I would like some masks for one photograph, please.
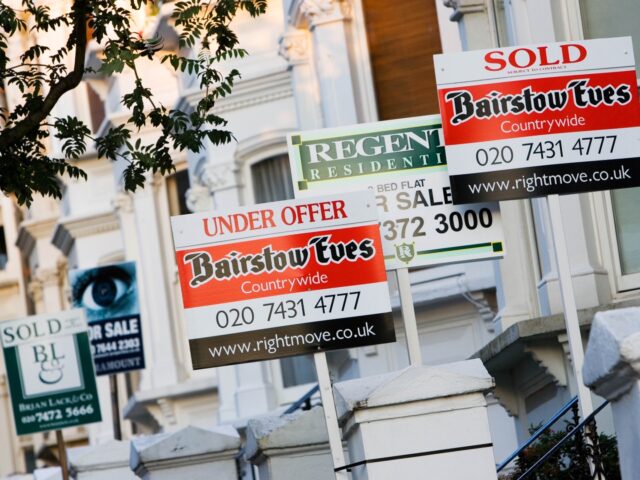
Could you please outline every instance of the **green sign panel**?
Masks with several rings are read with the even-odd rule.
[[[389,123],[370,124],[367,131],[360,133],[358,126],[343,128],[337,136],[326,131],[308,132],[290,136],[290,144],[296,155],[302,178],[297,185],[299,190],[306,190],[309,183],[346,178],[354,178],[381,174],[389,172],[398,172],[414,170],[422,170],[428,167],[444,167],[446,163],[445,150],[439,134],[440,125],[438,117],[437,122],[411,121],[395,121],[394,127],[389,128]]]
[[[85,315],[81,308],[54,314],[45,314],[0,323],[0,339],[2,344],[17,434],[22,435],[64,428],[101,421],[101,415]]]

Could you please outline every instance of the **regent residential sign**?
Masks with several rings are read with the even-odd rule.
[[[17,434],[22,435],[58,429],[101,421],[101,416],[85,318],[82,310],[78,309],[51,315],[40,315],[0,323],[0,337],[2,344]]]
[[[640,186],[640,110],[634,58],[631,39],[627,37],[444,54],[434,56],[453,199],[455,203],[524,198],[555,194],[571,193]]]
[[[369,190],[375,192],[380,222],[386,269],[422,266],[455,261],[463,261],[501,257],[504,252],[500,213],[496,203],[454,206],[447,171],[447,159],[445,153],[440,116],[434,115],[297,133],[289,136],[289,151],[296,198],[324,193]]]
[[[395,341],[391,310],[374,197],[370,191],[335,196],[263,204],[226,211],[219,211],[172,217],[172,227],[193,367],[197,369],[341,348],[346,348]]]
[[[70,271],[69,276],[72,293],[72,303],[74,307],[84,308],[87,316],[92,351],[97,375],[111,374],[141,369],[145,368],[145,363],[137,286],[135,262],[125,262],[88,269],[78,269]]]

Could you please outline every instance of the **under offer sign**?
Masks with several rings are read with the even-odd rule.
[[[226,211],[219,211],[172,217],[172,227],[192,360],[195,369],[282,357],[331,349],[346,348],[395,341],[391,311],[374,196],[370,191],[336,196],[263,204]]]
[[[2,343],[17,435],[29,434],[102,421],[84,313],[80,308],[55,314],[45,314],[0,323],[0,339]]]
[[[618,38],[524,46],[438,55],[434,56],[445,142],[454,203],[512,199],[640,186],[640,110],[635,65],[631,38]]]
[[[496,203],[454,206],[449,182],[440,115],[426,116],[294,133],[288,136],[292,175],[297,198],[323,193],[368,190],[375,192],[380,222],[386,268],[394,269],[501,257],[505,253],[499,208]]]

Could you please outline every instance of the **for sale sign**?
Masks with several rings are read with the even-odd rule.
[[[368,190],[375,192],[379,216],[386,268],[390,269],[501,257],[504,252],[499,208],[496,203],[454,206],[449,182],[440,116],[435,115],[295,133],[288,136],[291,169],[297,198],[322,193]]]
[[[347,348],[395,341],[391,311],[374,198],[370,191],[334,196],[263,204],[235,209],[172,217],[172,227],[192,360],[195,369],[268,359],[332,349]]]
[[[453,199],[456,204],[481,201],[512,199],[640,186],[640,110],[635,66],[631,38],[620,38],[558,43],[436,55],[434,58]]]
[[[101,421],[101,416],[84,312],[78,309],[51,315],[40,315],[0,323],[0,332],[17,434],[22,435],[58,429]]]
[[[142,369],[145,367],[145,362],[139,304],[135,262],[125,262],[88,269],[76,269],[69,272],[73,306],[85,309],[88,322],[92,353],[97,375],[113,374]]]

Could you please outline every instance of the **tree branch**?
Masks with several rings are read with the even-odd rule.
[[[84,72],[87,41],[87,17],[86,13],[87,7],[87,0],[75,0],[73,8],[73,28],[72,35],[75,35],[75,49],[74,70],[51,86],[49,92],[43,101],[41,108],[11,127],[0,132],[0,149],[6,149],[18,142],[22,142],[24,137],[38,129],[42,121],[47,117],[62,95],[78,86],[82,79]]]

